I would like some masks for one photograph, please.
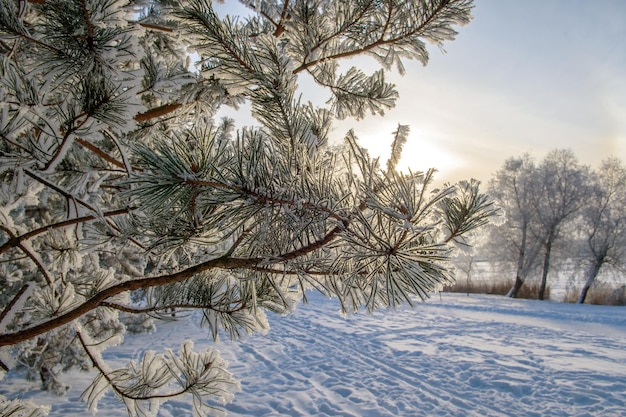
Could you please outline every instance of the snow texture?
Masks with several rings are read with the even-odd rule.
[[[270,316],[271,331],[265,336],[251,336],[240,342],[220,342],[217,346],[230,365],[229,369],[241,382],[242,390],[226,408],[229,416],[549,416],[626,416],[626,310],[622,307],[609,307],[517,300],[500,297],[442,293],[415,308],[372,314],[354,314],[345,319],[339,315],[337,302],[312,294],[310,304],[299,306],[293,315],[285,317]],[[127,337],[123,345],[105,351],[103,355],[115,367],[139,358],[146,349],[162,350],[192,337],[198,350],[211,345],[205,329],[198,329],[197,321],[185,318],[180,321],[162,324],[156,334]],[[76,372],[70,376],[73,387],[64,398],[40,392],[37,383],[25,381],[12,371],[0,386],[0,395],[53,405],[50,416],[74,417],[87,415],[85,404],[79,401],[81,380],[88,385],[89,375]],[[122,404],[109,392],[99,403],[99,415],[115,417],[126,415]],[[167,417],[191,415],[191,405],[179,400],[163,404],[158,416]]]

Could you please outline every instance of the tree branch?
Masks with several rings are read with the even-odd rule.
[[[25,246],[19,241],[18,241],[16,245],[27,257],[31,259],[34,264],[44,277],[48,285],[52,285],[52,279],[49,273],[34,253],[33,253]],[[9,241],[13,241],[16,237],[14,233],[7,227],[3,225],[0,225],[0,229],[4,231],[9,237]]]
[[[29,287],[29,286],[28,282],[22,285],[22,286],[15,296],[13,297],[7,306],[3,309],[2,313],[0,313],[0,323],[3,323],[2,322],[11,310],[15,304],[19,301],[20,297],[24,294]]]
[[[90,215],[67,220],[41,227],[21,235],[17,236],[11,234],[9,240],[0,247],[0,255],[11,248],[18,246],[24,241],[51,230],[62,228],[73,225],[97,219],[100,216]],[[102,217],[110,217],[128,213],[131,209],[127,208],[119,209],[107,212],[101,214]]]
[[[321,206],[310,202],[298,202],[287,199],[274,197],[270,195],[263,194],[257,191],[250,190],[244,187],[226,184],[215,181],[211,181],[190,179],[184,178],[186,179],[181,179],[183,183],[195,186],[211,187],[231,190],[253,198],[260,202],[281,205],[294,206],[296,205],[306,207],[326,213],[332,218],[341,222],[345,222],[346,218],[335,212],[325,206]]]
[[[139,122],[143,122],[151,119],[160,117],[173,112],[183,105],[179,103],[170,103],[147,110],[146,112],[140,113],[134,116],[135,121]]]
[[[155,277],[149,277],[126,281],[103,290],[94,295],[90,299],[68,312],[37,325],[11,333],[0,335],[0,347],[15,344],[38,336],[51,330],[69,323],[96,308],[109,298],[121,293],[141,288],[150,288],[183,281],[197,274],[214,268],[227,269],[253,269],[258,265],[267,261],[266,257],[262,258],[238,258],[227,256],[222,256],[193,266],[172,274],[163,275]],[[323,247],[338,236],[349,224],[349,220],[343,220],[342,225],[334,228],[323,238],[309,245],[290,252],[272,257],[269,263],[282,263],[305,255]]]
[[[220,257],[192,266],[176,273],[153,277],[149,277],[126,281],[103,290],[99,292],[83,303],[72,310],[55,317],[38,325],[11,333],[0,335],[0,347],[15,344],[38,336],[51,330],[69,323],[96,308],[107,299],[123,292],[129,291],[141,288],[149,288],[183,281],[198,273],[215,268],[231,269],[244,268],[259,263],[261,259],[226,258]]]
[[[75,201],[79,204],[95,213],[98,213],[98,211],[95,207],[88,203],[76,197],[72,194],[62,188],[42,177],[36,174],[29,169],[23,169],[24,173],[37,181],[50,188],[56,191],[68,199]]]
[[[285,28],[283,24],[287,15],[288,8],[289,6],[290,0],[284,0],[283,8],[280,17],[279,21],[277,24],[273,22],[276,26],[275,33],[274,31],[273,36],[278,37],[285,31]]]
[[[210,305],[200,305],[187,303],[173,304],[169,304],[165,306],[156,306],[141,308],[136,308],[115,303],[109,302],[101,302],[100,307],[106,307],[132,314],[137,314],[155,312],[174,308],[183,309],[206,309],[225,314],[232,314],[242,310],[247,307],[247,303],[243,303],[239,300],[234,300],[229,303],[232,304],[240,304],[240,306],[232,309],[220,309]]]
[[[443,4],[433,10],[431,14],[425,19],[425,21],[411,30],[400,35],[385,40],[386,31],[390,23],[390,14],[385,23],[384,31],[380,35],[379,39],[367,45],[351,50],[319,58],[308,62],[304,62],[299,66],[293,70],[293,74],[297,74],[302,71],[312,66],[314,66],[324,61],[331,60],[336,60],[356,56],[369,51],[377,47],[396,43],[397,42],[419,33],[432,21],[445,6],[445,4]]]
[[[134,22],[130,22],[132,23],[148,29],[157,30],[170,33],[174,32],[174,29],[167,27],[149,23]]]
[[[129,177],[133,171],[141,172],[144,170],[140,168],[135,168],[131,166],[130,162],[127,157],[122,148],[121,144],[115,135],[111,134],[109,131],[105,130],[103,132],[104,136],[113,142],[117,147],[121,157],[123,165]]]
[[[21,243],[17,245],[33,262],[44,277],[48,285],[52,285],[53,280],[48,271],[37,256]]]
[[[99,148],[88,141],[78,137],[74,140],[82,146],[97,155],[101,158],[119,168],[126,169],[125,165],[121,162],[117,160]]]
[[[77,130],[85,124],[89,118],[89,116],[85,114],[81,114],[74,118],[71,123],[73,124],[81,117],[85,117],[78,125],[70,127],[65,133],[62,140],[61,144],[57,147],[52,157],[44,166],[43,171],[47,171],[51,169],[55,165],[58,158],[63,154],[66,147],[70,146],[72,142],[70,138],[76,130]]]

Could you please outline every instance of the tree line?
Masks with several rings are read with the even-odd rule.
[[[622,271],[626,263],[626,168],[618,158],[612,157],[605,160],[597,170],[581,164],[571,150],[557,149],[550,152],[539,162],[527,154],[507,159],[499,170],[493,174],[488,186],[488,193],[500,208],[501,222],[489,225],[479,252],[484,257],[491,260],[506,261],[515,265],[515,279],[508,295],[514,298],[530,278],[539,278],[539,299],[544,299],[551,275],[555,272],[555,259],[575,259],[584,275],[584,284],[576,301],[584,302],[600,271],[611,268]]]

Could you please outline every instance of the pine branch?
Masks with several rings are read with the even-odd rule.
[[[253,264],[255,260],[224,258],[216,258],[188,268],[173,274],[169,274],[155,277],[149,277],[126,281],[112,286],[95,294],[88,300],[84,302],[72,310],[50,319],[40,324],[11,333],[0,335],[0,346],[13,345],[23,341],[31,339],[56,328],[68,324],[93,310],[98,307],[109,298],[121,293],[142,288],[149,288],[183,281],[198,273],[206,271],[212,268],[225,268],[229,269],[241,267],[249,264]]]
[[[84,20],[87,27],[87,41],[89,49],[93,49],[94,45],[94,31],[93,27],[87,6],[86,0],[81,0],[82,4],[82,11]]]
[[[174,29],[167,27],[155,24],[138,22],[129,22],[135,24],[136,24],[142,27],[149,29],[161,31],[165,32],[170,33],[174,32]]]
[[[35,44],[51,51],[60,56],[63,56],[63,51],[38,39],[34,38],[31,36],[27,34],[19,32],[12,32],[13,35],[20,37],[26,40],[27,41]]]
[[[50,274],[36,254],[35,254],[28,248],[21,243],[17,245],[22,252],[29,257],[43,276],[47,284],[51,286],[53,281],[53,280]]]
[[[105,379],[114,392],[121,397],[135,401],[143,401],[153,399],[163,399],[176,397],[186,393],[192,389],[193,383],[181,389],[180,391],[166,394],[151,394],[147,396],[141,396],[133,395],[125,391],[123,388],[119,387],[107,371],[105,371],[103,367],[92,352],[84,337],[81,332],[77,332],[79,340],[85,352],[88,356],[92,364]]]
[[[80,114],[73,119],[67,126],[70,126],[64,134],[60,145],[58,145],[50,160],[49,159],[43,167],[43,171],[48,171],[52,169],[52,167],[56,165],[61,155],[65,155],[65,148],[71,146],[72,142],[70,139],[76,131],[82,127],[90,118],[85,114]],[[78,119],[82,117],[83,119],[78,125],[74,125]]]
[[[190,179],[180,179],[181,183],[195,187],[204,187],[215,188],[234,191],[248,197],[251,197],[261,204],[284,205],[293,207],[298,206],[306,207],[317,211],[325,213],[330,217],[341,222],[346,222],[346,217],[340,214],[335,212],[326,206],[307,201],[296,201],[289,199],[275,197],[270,194],[265,194],[258,191],[249,189],[245,187],[213,181]]]
[[[134,170],[140,172],[143,170],[140,168],[136,168],[132,167],[122,147],[120,142],[115,135],[111,134],[108,130],[103,130],[103,134],[113,142],[117,148],[121,156],[123,164],[126,170],[128,176],[130,176]]]
[[[450,1],[442,1],[438,6],[434,8],[424,21],[410,30],[399,35],[386,38],[387,32],[390,26],[392,10],[392,5],[390,5],[388,15],[384,24],[384,28],[379,37],[376,41],[370,43],[354,49],[321,57],[308,62],[304,62],[293,70],[293,74],[297,74],[321,63],[330,60],[337,60],[357,56],[373,50],[381,46],[392,45],[423,32],[438,16],[441,11],[445,9]]]
[[[205,0],[199,0],[189,5],[185,5],[177,15],[193,23],[189,25],[190,32],[199,34],[208,38],[214,42],[215,49],[215,55],[223,54],[234,61],[239,67],[247,72],[249,78],[256,79],[258,75],[263,73],[260,67],[256,69],[253,64],[254,60],[252,56],[246,55],[245,50],[236,41],[235,36],[230,25],[221,21],[212,8],[210,3]]]
[[[142,288],[143,289],[161,286],[184,281],[199,273],[216,268],[229,270],[244,269],[253,269],[258,265],[268,261],[264,258],[244,258],[223,256],[218,258],[212,259],[174,273],[153,277],[140,278],[123,282],[112,286],[95,294],[91,298],[70,311],[37,325],[11,333],[0,335],[0,346],[12,345],[35,337],[75,320],[99,306],[109,298],[121,293]],[[344,219],[342,225],[334,228],[321,239],[312,243],[306,247],[275,256],[271,259],[271,263],[283,263],[311,253],[325,246],[337,237],[350,223]]]
[[[7,242],[0,246],[0,255],[13,247],[20,246],[22,242],[29,239],[52,230],[63,228],[74,225],[105,217],[110,217],[129,213],[131,209],[129,208],[123,208],[102,213],[99,216],[93,215],[84,216],[63,221],[38,228],[24,234],[17,236],[11,234]]]
[[[30,153],[30,150],[22,145],[14,141],[7,137],[4,133],[0,132],[0,135],[4,141],[17,148],[18,148],[27,153]]]

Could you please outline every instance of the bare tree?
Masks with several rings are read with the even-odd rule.
[[[578,303],[584,303],[588,293],[603,265],[623,266],[626,261],[626,169],[618,158],[611,158],[604,161],[598,172],[593,178],[593,185],[590,192],[585,199],[585,205],[581,216],[583,228],[583,233],[586,238],[588,251],[589,265],[585,278],[585,282],[578,299]]]
[[[490,236],[488,246],[488,251],[493,251],[499,258],[514,262],[516,266],[514,284],[506,296],[516,297],[518,292],[523,285],[529,273],[534,266],[541,247],[541,241],[537,235],[539,233],[536,206],[536,200],[538,188],[537,175],[537,169],[533,159],[527,154],[518,158],[510,158],[505,161],[504,165],[494,176],[489,184],[489,193],[501,209],[503,218],[501,224],[490,227]]]
[[[542,229],[543,243],[543,257],[539,295],[540,300],[544,300],[554,243],[560,236],[561,229],[565,222],[573,219],[574,215],[582,208],[589,193],[589,168],[578,163],[577,159],[571,150],[558,149],[550,152],[543,160],[538,170],[540,188],[536,201],[537,216]]]

